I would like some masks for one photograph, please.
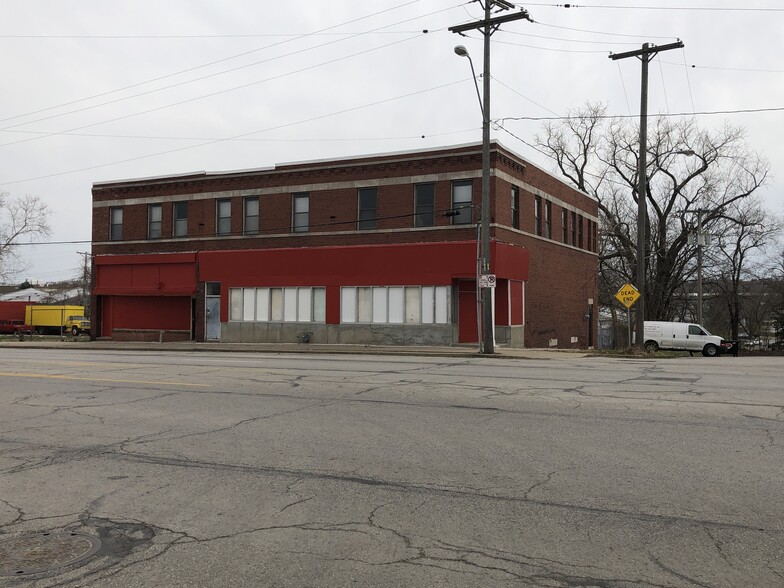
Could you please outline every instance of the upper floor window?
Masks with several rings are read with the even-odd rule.
[[[591,251],[593,250],[592,239],[593,234],[592,227],[592,222],[590,219],[586,219],[586,240],[587,244],[586,246],[587,250]]]
[[[562,209],[561,219],[562,225],[562,242],[568,245],[568,212],[566,209]]]
[[[244,199],[244,234],[257,234],[259,231],[259,197],[248,197]]]
[[[535,196],[535,200],[534,203],[535,207],[534,211],[535,221],[535,233],[538,237],[542,235],[542,198],[539,196]]]
[[[150,204],[148,207],[148,239],[157,239],[161,237],[162,208],[162,204]]]
[[[583,248],[583,219],[582,215],[579,215],[578,218],[577,231],[578,229],[578,246],[579,248]]]
[[[119,207],[112,207],[110,210],[110,224],[109,239],[113,241],[122,240],[123,214],[123,209]]]
[[[573,211],[571,213],[571,245],[576,247],[577,243],[576,233],[577,219],[577,213]]]
[[[173,205],[173,237],[182,237],[187,236],[188,206],[188,202],[184,201],[182,202],[175,202]]]
[[[358,193],[358,230],[372,230],[377,228],[377,189],[374,187],[368,187],[366,188],[359,188]]]
[[[231,200],[227,199],[222,199],[217,201],[216,206],[216,233],[219,235],[227,235],[231,234]]]
[[[472,221],[472,212],[473,198],[472,194],[473,180],[461,180],[452,182],[452,208],[455,214],[452,217],[452,224],[470,224]]]
[[[425,184],[417,184],[414,186],[415,190],[415,226],[418,227],[434,226],[435,200],[435,183],[427,183]]]
[[[516,186],[512,186],[511,193],[511,200],[512,222],[512,227],[518,229],[520,228],[520,196],[519,187]]]
[[[294,193],[292,200],[292,232],[309,232],[309,193]]]
[[[549,201],[545,201],[544,212],[545,219],[544,234],[546,238],[550,239],[552,234],[551,230],[552,228],[552,203]]]

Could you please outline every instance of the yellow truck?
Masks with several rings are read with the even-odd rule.
[[[74,336],[90,332],[90,322],[84,315],[84,306],[54,305],[27,305],[25,311],[25,324],[30,325],[33,331],[39,334],[52,334],[57,335],[69,333]]]

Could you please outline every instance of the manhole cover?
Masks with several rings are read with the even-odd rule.
[[[85,534],[61,532],[47,532],[8,539],[0,541],[0,576],[23,576],[54,571],[61,568],[75,564],[83,563],[98,552],[101,546],[101,542],[98,538]]]

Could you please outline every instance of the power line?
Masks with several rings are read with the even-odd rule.
[[[772,107],[770,108],[742,109],[709,111],[683,112],[677,113],[650,115],[648,117],[667,118],[672,117],[735,114],[778,112],[784,111],[784,107]],[[515,121],[546,121],[569,120],[577,120],[581,117],[566,116],[560,117],[543,117],[524,116],[520,117],[505,117],[497,119],[495,122]],[[616,115],[600,115],[594,118],[601,119],[640,118],[640,114],[635,114],[625,115],[620,114]]]
[[[601,5],[571,4],[573,3],[561,4],[526,2],[524,6],[536,6],[566,8],[583,8],[606,9],[637,10],[695,11],[714,12],[784,12],[784,8],[726,7],[702,7],[684,6],[680,7],[666,6],[655,6],[644,5],[640,6],[618,5]],[[521,7],[524,5],[516,5]]]
[[[267,33],[239,34],[201,34],[179,35],[68,35],[34,34],[0,35],[0,39],[45,39],[124,40],[188,39],[261,38],[290,37],[299,38],[303,37],[382,34],[408,34],[422,32],[417,30],[397,31],[387,31],[372,30],[368,31],[345,31],[301,33]],[[389,9],[393,10],[400,6]]]
[[[749,68],[726,67],[720,66],[708,66],[692,64],[693,65],[687,65],[684,54],[684,62],[682,63],[671,62],[664,60],[660,60],[660,63],[677,66],[684,66],[693,69],[701,69],[725,71],[752,72],[755,73],[784,73],[784,69]]]
[[[347,113],[413,96],[463,83],[472,78],[468,78],[417,91],[330,113],[262,129],[252,131],[220,139],[212,140],[197,144],[134,157],[77,169],[54,173],[18,180],[6,182],[0,182],[0,185],[10,185],[85,171],[102,168],[124,163],[146,159],[210,145],[262,133],[307,123]]]
[[[535,101],[516,90],[503,82],[496,77],[491,75],[491,79],[502,86],[521,97],[533,104],[554,115],[558,116],[558,114],[545,106]]]
[[[196,240],[204,238],[244,236],[250,238],[254,238],[263,237],[269,234],[280,234],[291,231],[291,225],[281,226],[264,228],[253,234],[248,234],[243,231],[237,231],[219,234],[216,232],[207,234],[193,235],[185,236],[190,240]],[[72,241],[55,241],[25,242],[11,243],[12,246],[31,245],[47,245],[80,244],[94,243],[93,241],[77,240]],[[315,228],[334,227],[348,225],[357,225],[358,219],[354,218],[349,220],[333,221],[309,224],[309,229]],[[404,218],[415,218],[419,213],[415,212],[379,217],[372,219],[378,221],[389,220],[394,220]],[[440,216],[444,213],[454,210],[453,206],[445,209],[434,210],[434,214]],[[303,233],[290,233],[292,236],[301,237]],[[113,244],[121,245],[124,241],[117,241]],[[470,228],[472,225],[456,225]],[[155,242],[160,242],[160,239],[156,239]]]
[[[495,44],[499,44],[510,45],[540,50],[567,53],[609,53],[605,50],[592,50],[570,49],[566,49],[552,48],[533,45],[497,40],[495,39],[491,41]]]
[[[98,94],[53,106],[1,119],[0,123],[56,109],[109,95],[173,77],[229,61],[294,41],[301,38],[305,38],[356,22],[379,15],[419,2],[421,0],[411,0],[402,4],[374,13],[321,29],[313,33],[309,33],[293,39],[289,39],[223,58],[154,78]],[[402,23],[395,23],[387,26],[395,26]],[[28,121],[27,125],[39,121]],[[387,27],[378,27],[379,30]]]
[[[261,138],[243,137],[235,139],[224,139],[213,137],[141,135],[66,132],[57,134],[64,136],[95,138],[111,138],[153,140],[211,141],[229,141],[233,140],[247,142],[289,142],[293,143],[304,142],[347,142],[370,141],[391,141],[432,138],[437,137],[468,132],[477,130],[477,128],[466,129],[439,133],[377,137],[320,137],[299,139],[295,138]],[[24,134],[43,135],[52,135],[56,133],[45,131],[12,130],[3,132]]]
[[[53,136],[97,126],[163,110],[245,88],[290,76],[341,61],[419,38],[421,34],[412,37],[396,41],[341,57],[336,58],[260,80],[255,81],[202,95],[149,109],[68,129],[46,136]],[[0,144],[2,147],[39,140],[46,137],[39,136]],[[2,131],[61,116],[62,115],[55,115],[26,123],[21,123],[0,129]],[[131,97],[131,98],[155,92],[158,90],[151,90]],[[111,102],[119,102],[128,98],[122,98]],[[93,107],[86,107],[79,110],[86,110]]]
[[[615,37],[620,37],[640,39],[642,38],[651,39],[666,39],[671,40],[676,37],[671,36],[658,36],[652,35],[630,34],[618,33],[616,32],[600,31],[563,26],[557,25],[549,24],[536,20],[535,24],[545,27],[571,31]]]
[[[595,41],[576,39],[572,39],[560,37],[555,37],[543,35],[539,35],[504,29],[499,29],[500,34],[501,33],[511,34],[519,36],[535,38],[558,41],[574,43],[609,45],[617,46],[618,45],[637,45],[640,43],[611,41]]]

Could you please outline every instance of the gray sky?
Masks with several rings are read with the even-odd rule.
[[[0,189],[14,196],[39,195],[52,211],[53,241],[90,241],[92,182],[190,172],[259,168],[287,162],[442,146],[481,140],[481,117],[468,62],[452,53],[456,43],[466,45],[481,70],[482,44],[478,32],[463,39],[445,29],[481,17],[479,3],[448,0],[303,0],[299,2],[160,0],[1,0],[0,75],[4,81],[0,103]],[[504,25],[493,37],[491,118],[561,114],[588,101],[606,101],[610,115],[639,113],[640,61],[611,61],[607,55],[639,48],[644,41],[663,45],[681,38],[686,48],[660,54],[650,66],[649,113],[669,113],[784,108],[784,4],[775,0],[597,0],[566,9],[550,2],[523,3],[536,23],[520,21]],[[698,116],[701,127],[718,129],[727,122],[746,128],[750,145],[772,162],[772,176],[762,195],[771,211],[783,213],[784,145],[780,139],[784,110],[765,112]],[[51,281],[77,276],[87,243],[27,246],[20,250],[31,267],[22,278]],[[492,135],[531,162],[553,171],[552,162],[501,129]],[[530,142],[541,122],[509,122],[508,130]]]

